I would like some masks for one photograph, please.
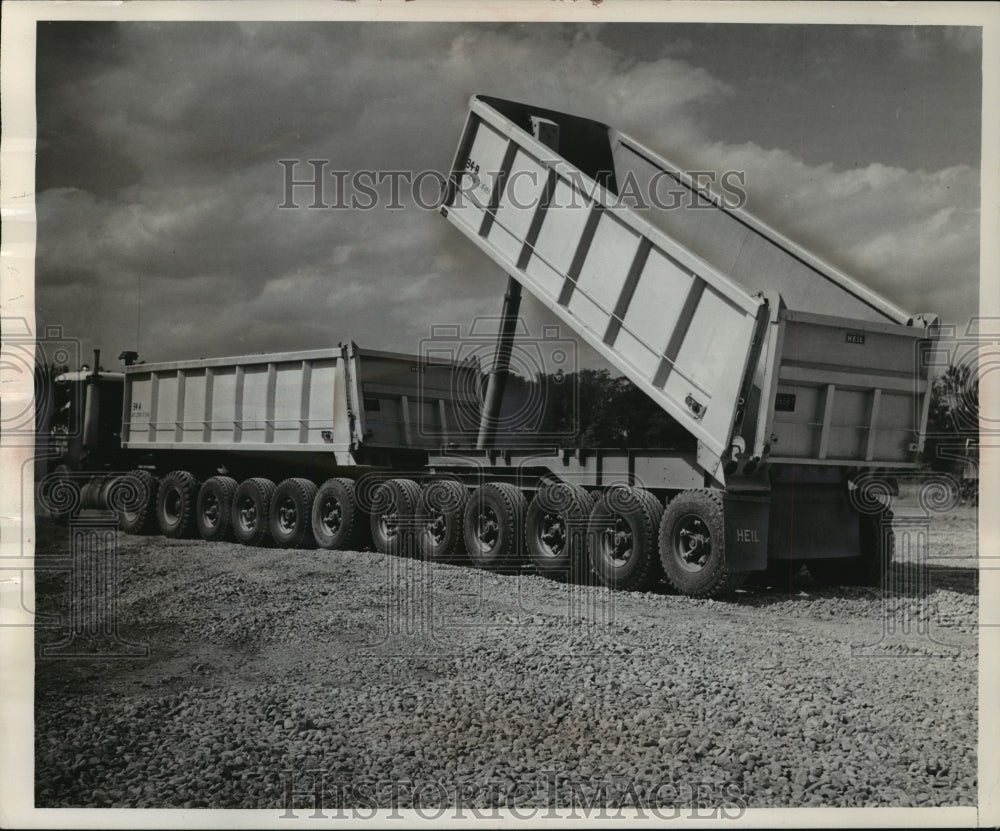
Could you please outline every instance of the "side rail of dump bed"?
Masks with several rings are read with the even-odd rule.
[[[610,192],[565,157],[565,149],[575,137],[565,136],[558,153],[480,99],[473,100],[453,168],[451,186],[441,209],[447,218],[630,380],[648,394],[700,441],[700,461],[710,473],[719,474],[746,398],[768,318],[768,305],[761,295],[753,295],[623,205]],[[544,122],[541,129],[558,130],[556,123]]]

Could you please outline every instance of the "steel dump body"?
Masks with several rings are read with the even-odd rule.
[[[455,367],[427,364],[415,356],[361,349],[352,344],[341,348],[137,365],[126,368],[122,447],[133,450],[196,450],[335,454],[339,465],[354,464],[353,451],[359,448],[412,448],[437,447],[449,424],[455,424]]]
[[[917,465],[929,397],[929,379],[916,374],[918,346],[930,337],[927,326],[786,239],[746,212],[700,196],[699,206],[649,210],[618,198],[618,186],[629,177],[641,187],[662,176],[694,196],[694,186],[680,170],[619,132],[596,122],[513,102],[477,97],[472,102],[441,212],[540,301],[699,440],[699,464],[719,482],[764,459],[791,464],[904,467]]]

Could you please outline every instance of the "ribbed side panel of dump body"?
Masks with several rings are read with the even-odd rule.
[[[570,119],[559,138],[560,153],[555,153],[485,101],[474,100],[455,164],[455,175],[444,208],[449,219],[619,370],[655,400],[701,442],[714,467],[728,449],[741,404],[745,398],[767,316],[765,299],[752,295],[709,264],[696,257],[624,206],[616,205],[612,194],[564,158],[565,152],[576,153],[580,163],[599,165],[605,160],[593,123]],[[531,111],[544,119],[546,111]]]
[[[122,446],[137,450],[176,450],[340,452],[340,459],[362,445],[386,449],[436,448],[448,442],[460,419],[464,387],[478,385],[478,366],[453,365],[443,360],[431,363],[417,355],[362,349],[353,344],[332,349],[239,356],[130,366],[126,370]]]
[[[348,399],[349,385],[347,360],[341,348],[292,353],[278,353],[138,365],[127,367],[122,440],[123,447],[140,450],[182,449],[195,450],[285,450],[314,451],[349,450],[352,440]]]

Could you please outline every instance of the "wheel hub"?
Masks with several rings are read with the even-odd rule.
[[[485,507],[479,514],[477,518],[476,531],[476,536],[487,548],[491,548],[495,546],[499,537],[499,520],[493,508]]]
[[[543,517],[540,538],[544,546],[552,556],[558,557],[564,550],[567,535],[565,522],[562,516],[557,514],[547,514]]]
[[[434,545],[438,546],[444,543],[447,529],[445,517],[443,513],[435,510],[431,514],[426,526],[429,534]]]
[[[381,532],[385,539],[392,539],[398,534],[398,512],[394,510],[381,514],[379,518],[379,525]]]
[[[333,498],[324,502],[322,508],[322,522],[325,529],[328,533],[333,534],[339,531],[343,520],[341,507],[339,502]]]
[[[711,536],[703,520],[695,515],[689,515],[682,518],[678,524],[674,539],[674,548],[675,554],[682,566],[691,571],[698,571],[706,566],[712,551],[712,545]]]
[[[203,512],[203,517],[206,523],[209,527],[214,528],[218,523],[221,511],[221,508],[218,500],[214,494],[206,496],[205,506]]]
[[[238,513],[241,525],[244,530],[249,531],[253,529],[256,523],[257,517],[257,511],[253,500],[249,498],[245,498],[241,503]]]
[[[630,525],[620,515],[614,515],[614,528],[606,530],[602,536],[603,550],[606,557],[612,561],[615,566],[622,566],[631,558],[633,550],[633,538]]]
[[[294,530],[297,520],[297,511],[294,502],[290,499],[284,499],[278,508],[278,523],[282,530],[288,532]]]

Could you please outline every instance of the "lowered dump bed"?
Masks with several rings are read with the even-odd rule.
[[[618,199],[618,185],[628,177],[641,186],[664,176],[690,191],[690,183],[682,172],[623,134],[597,122],[514,102],[478,97],[472,100],[442,211],[449,220],[700,441],[700,463],[721,482],[726,461],[743,463],[769,455],[774,461],[867,466],[915,464],[926,417],[928,378],[917,373],[917,347],[929,334],[927,325],[787,240],[744,211],[716,203],[648,211]]]
[[[360,448],[438,448],[458,421],[455,372],[479,370],[442,363],[430,364],[417,356],[363,349],[352,344],[338,348],[136,365],[126,367],[122,446],[133,450],[203,450],[253,452],[272,451],[337,454],[342,464],[352,464],[349,452]]]

